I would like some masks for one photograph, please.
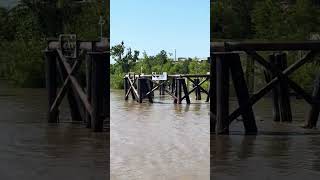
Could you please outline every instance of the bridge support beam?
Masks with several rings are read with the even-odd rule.
[[[214,58],[211,54],[210,60],[211,58],[210,65],[210,84],[208,94],[209,99],[206,100],[209,101],[210,101],[210,134],[214,134],[216,129],[216,63],[215,56]]]
[[[230,54],[230,59],[228,59],[229,61],[232,78],[236,94],[238,101],[238,103],[241,109],[241,113],[244,126],[246,135],[247,134],[256,134],[257,132],[257,128],[253,111],[252,106],[247,106],[248,103],[249,105],[249,92],[247,86],[247,84],[244,77],[244,73],[242,67],[239,54]]]
[[[178,98],[174,100],[174,104],[175,103],[181,104],[183,99],[186,99],[187,104],[190,104],[190,100],[189,93],[187,87],[185,78],[175,78],[175,96]],[[184,92],[184,96],[182,98],[182,91]]]
[[[91,121],[91,127],[93,127],[94,131],[99,132],[103,131],[103,122],[106,117],[108,113],[106,105],[105,107],[106,101],[110,101],[107,98],[109,91],[109,89],[107,85],[109,83],[108,80],[108,74],[109,72],[107,67],[109,62],[107,60],[108,55],[107,53],[99,52],[93,52],[88,54],[92,57],[92,69],[93,67],[92,76],[92,86],[91,95],[92,99],[91,102],[93,110],[92,112]]]
[[[85,58],[86,64],[86,90],[88,101],[91,102],[91,98],[92,90],[91,85],[92,87],[92,61],[91,57],[87,54]],[[86,111],[86,115],[85,122],[87,124],[87,128],[91,128],[91,117],[90,113]]]
[[[228,134],[229,132],[229,123],[228,119],[229,113],[229,63],[228,58],[233,57],[229,54],[225,53],[227,54],[218,54],[215,56],[216,66],[216,119],[216,125],[215,129],[216,134]]]
[[[195,92],[196,101],[197,100],[201,100],[201,89],[198,87],[196,87]],[[196,85],[200,84],[200,80],[201,79],[198,78],[194,79],[194,81],[193,85],[196,86],[198,86]]]
[[[229,134],[229,126],[230,122],[229,117],[229,69],[231,72],[232,78],[238,100],[238,103],[240,107],[240,113],[241,113],[246,134],[257,134],[257,128],[254,117],[252,106],[248,106],[249,102],[249,94],[246,82],[244,77],[244,73],[242,68],[239,55],[235,53],[224,53],[218,53],[214,54],[214,58],[216,63],[216,106],[212,107],[216,109],[216,123],[212,123],[215,125],[215,134]],[[211,116],[213,116],[214,109],[211,109]],[[210,102],[214,103],[211,98]],[[213,67],[213,64],[210,66]]]
[[[320,73],[318,73],[316,79],[314,83],[314,86],[312,96],[314,100],[313,104],[311,106],[311,111],[310,109],[308,119],[307,122],[307,126],[306,124],[305,128],[315,128],[317,126],[317,122],[319,117],[320,107]]]
[[[54,109],[52,112],[50,109],[54,102],[57,95],[57,68],[56,59],[57,55],[56,51],[50,50],[46,50],[45,53],[46,76],[46,85],[48,96],[48,107],[47,118],[49,123],[57,123],[58,121],[59,111],[58,109]]]
[[[281,121],[286,122],[292,122],[292,117],[289,92],[288,82],[284,79],[280,77],[281,79],[279,86],[279,105]],[[275,54],[276,61],[277,61],[280,67],[280,70],[284,71],[287,67],[287,57],[285,53],[279,53]]]
[[[151,87],[153,86],[153,82],[152,85],[147,78],[138,78],[138,91],[137,89],[139,96],[138,102],[141,103],[142,103],[144,98],[147,97],[148,97],[149,102],[152,103],[153,103],[153,99],[152,97],[153,93],[146,94],[151,91]]]
[[[285,78],[284,79],[280,77],[280,82],[272,89],[273,103],[273,120],[276,121],[288,122],[292,122],[292,117],[289,92],[288,83]],[[270,65],[271,63],[275,66],[279,67],[279,69],[283,71],[287,68],[287,58],[285,53],[276,53],[269,56]],[[271,71],[266,70],[265,72],[266,82],[269,83],[273,78],[277,77],[277,73]]]
[[[162,84],[163,81],[159,81],[160,85],[161,84],[159,88],[159,91],[160,95],[165,95],[165,84]]]

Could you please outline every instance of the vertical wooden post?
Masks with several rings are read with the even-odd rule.
[[[176,85],[175,87],[176,83],[176,78],[172,78],[171,89],[171,93],[174,93],[175,91]]]
[[[92,90],[91,86],[92,88],[92,61],[91,56],[87,54],[86,57],[85,62],[86,60],[86,91],[87,89],[86,93],[89,103],[91,103],[91,98]],[[91,117],[90,112],[89,114],[86,110],[86,124],[87,128],[91,128]]]
[[[243,123],[245,128],[246,134],[256,134],[257,132],[257,128],[253,111],[251,106],[247,107],[246,106],[249,102],[249,94],[242,67],[239,54],[228,54],[228,58],[226,59],[228,62],[230,66],[231,73],[233,82],[238,100],[239,105],[241,109],[241,113],[243,118]]]
[[[145,94],[151,91],[153,87],[153,84],[151,80],[147,79],[145,79]],[[148,99],[150,103],[153,103],[153,94],[151,93],[149,94],[148,95]]]
[[[313,96],[314,102],[311,106],[311,110],[309,112],[307,123],[306,128],[315,128],[317,124],[318,119],[320,110],[320,73],[318,73],[314,82],[314,84],[312,96]]]
[[[214,134],[215,133],[216,125],[216,87],[216,62],[215,57],[212,53],[211,55],[210,60],[210,84],[209,89],[210,107],[210,115],[209,113],[210,119],[210,134]]]
[[[185,79],[183,78],[180,79],[181,83],[181,88],[183,89],[187,104],[190,104],[190,99],[188,90]]]
[[[195,96],[196,100],[200,100],[201,100],[201,96],[200,99],[199,98],[199,92],[197,92],[201,89],[197,87],[195,90]],[[197,78],[194,79],[193,87],[197,86],[200,82],[201,81]]]
[[[154,87],[153,81],[150,79],[149,82],[150,89],[153,89]],[[154,97],[154,91],[150,94],[153,99]]]
[[[91,103],[93,110],[91,120],[91,125],[94,129],[94,131],[98,132],[103,130],[103,122],[105,118],[106,114],[106,112],[104,104],[108,95],[109,90],[107,89],[108,77],[107,78],[109,72],[107,72],[108,68],[108,64],[109,62],[107,60],[108,56],[106,52],[92,52],[90,54],[92,58],[92,70],[93,68],[92,77],[92,98]]]
[[[175,85],[176,86],[175,91],[175,95],[177,98],[178,99],[173,102],[176,103],[181,104],[182,92],[181,86],[181,82],[180,79],[182,78],[176,78],[175,81],[176,82]]]
[[[209,102],[210,100],[211,86],[211,85],[210,83],[207,90],[208,92],[208,96],[207,94],[206,101],[204,102]]]
[[[254,73],[255,67],[254,62],[255,62],[253,58],[251,56],[247,56],[246,65],[246,77],[248,84],[247,82],[248,86],[249,94],[253,94],[254,90],[254,76],[255,78]]]
[[[272,93],[273,111],[273,121],[280,121],[280,117],[279,102],[279,85],[276,85],[275,88],[272,89]],[[264,71],[265,75],[265,78],[267,83],[271,81],[271,80],[277,75],[268,70],[266,70]],[[271,64],[278,65],[278,62],[276,60],[275,54],[273,54],[269,56],[269,61]]]
[[[57,123],[58,121],[59,111],[57,110],[51,112],[50,110],[53,103],[57,95],[57,67],[56,63],[57,53],[56,51],[52,51],[46,50],[45,53],[45,58],[46,64],[45,62],[46,68],[46,85],[48,96],[48,107],[47,118],[49,123]]]
[[[111,85],[110,78],[110,51],[104,53],[102,59],[103,57],[103,68],[102,72],[105,76],[103,77],[106,77],[101,79],[103,79],[102,82],[105,82],[103,86],[103,94],[104,100],[103,104],[104,120],[106,120],[106,122],[101,125],[106,124],[106,127],[110,133],[110,83]]]
[[[216,101],[217,106],[216,107],[216,133],[219,134],[228,134],[229,132],[229,121],[227,121],[227,119],[229,115],[229,67],[228,58],[230,58],[230,53],[218,53],[220,54],[215,54],[216,66]]]
[[[163,81],[159,81],[159,83],[162,85],[160,85],[159,89],[160,95],[165,95],[165,90],[164,92],[165,88],[165,84],[161,84]]]
[[[292,115],[291,111],[290,100],[288,84],[285,80],[281,79],[279,86],[279,105],[281,120],[282,121],[292,122]],[[277,63],[281,69],[281,70],[285,70],[287,67],[287,57],[285,53],[280,53],[276,54],[276,59]]]
[[[144,96],[144,90],[143,87],[144,89],[144,85],[143,82],[144,84],[144,79],[142,78],[138,78],[138,88],[137,89],[139,97],[138,102],[141,103],[142,103]]]
[[[127,77],[124,77],[124,88],[125,100],[128,100],[129,95],[127,95],[129,87],[129,85]]]

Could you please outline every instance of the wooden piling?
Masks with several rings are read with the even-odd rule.
[[[255,71],[255,67],[254,60],[252,57],[248,56],[247,55],[246,64],[246,77],[249,93],[249,94],[253,94],[254,90],[254,81],[255,77],[254,75]]]
[[[149,81],[149,87],[151,91],[154,87],[154,84],[152,80]],[[154,90],[150,95],[152,98],[153,100],[154,96]]]
[[[57,72],[56,59],[57,55],[56,51],[46,50],[45,53],[45,58],[46,64],[45,62],[46,68],[46,85],[48,96],[48,110],[47,114],[48,122],[51,123],[57,123],[59,114],[58,110],[56,110],[50,111],[51,107],[53,104],[57,95],[57,81],[56,76],[57,78]]]
[[[181,104],[182,92],[181,83],[179,79],[182,79],[180,78],[176,78],[175,81],[176,82],[175,85],[175,96],[178,98],[174,100],[174,104],[175,103]]]
[[[201,100],[201,90],[198,86],[195,90],[195,94],[196,100]],[[195,78],[194,81],[194,85],[193,83],[194,87],[198,85],[200,83],[200,79],[199,78]]]
[[[216,58],[211,53],[210,62],[210,80],[209,93],[208,97],[210,98],[210,114],[209,112],[210,120],[210,134],[214,134],[215,133],[216,125],[216,90],[215,85],[216,87]]]
[[[241,114],[243,118],[243,122],[245,129],[246,134],[256,134],[257,132],[257,128],[254,115],[253,110],[251,106],[245,106],[250,103],[249,102],[249,93],[245,79],[244,74],[241,63],[239,54],[228,54],[228,59],[230,67],[233,82],[236,94],[238,99],[238,103],[241,109]]]
[[[171,93],[174,93],[175,92],[176,84],[176,79],[174,78],[172,78],[171,87]]]
[[[159,91],[160,96],[161,95],[165,95],[165,84],[162,84],[161,83],[164,81],[159,81],[159,85],[160,83],[161,85],[160,84]]]
[[[278,85],[279,91],[278,89],[279,97],[279,107],[280,111],[281,121],[292,122],[292,116],[291,109],[289,92],[288,83],[285,79],[281,79],[279,86]],[[281,70],[285,70],[287,67],[287,57],[285,53],[277,53],[276,56],[277,65],[278,63]]]
[[[273,107],[272,105],[273,113],[273,121],[277,122],[280,121],[280,117],[279,102],[279,85],[275,85],[275,86],[272,90],[272,99]],[[272,79],[276,77],[276,74],[271,72],[272,71],[266,70],[264,71],[266,83],[269,83],[271,80]],[[269,61],[271,64],[278,65],[278,62],[276,60],[275,54],[273,54],[269,56]]]
[[[139,99],[137,101],[140,103],[142,103],[144,96],[144,86],[143,82],[144,84],[144,79],[142,78],[138,78],[138,86],[137,90],[139,95]]]
[[[103,130],[103,122],[105,118],[105,114],[106,115],[103,103],[105,102],[105,98],[107,98],[107,94],[109,90],[107,90],[107,76],[109,72],[107,72],[107,67],[109,62],[107,60],[108,56],[106,52],[91,52],[93,53],[88,53],[91,55],[92,59],[92,98],[91,102],[93,109],[92,115],[91,118],[91,126],[93,127],[94,131],[99,132]]]
[[[127,77],[124,77],[124,81],[123,79],[124,83],[124,88],[125,100],[128,100],[129,95],[127,94],[129,89],[129,85]]]
[[[186,84],[186,80],[184,78],[180,78],[182,79],[179,79],[181,86],[181,87],[183,90],[186,100],[187,104],[190,104],[190,99],[187,86]]]
[[[320,73],[318,73],[315,79],[314,84],[312,96],[314,101],[309,112],[309,113],[306,126],[304,127],[307,128],[315,128],[317,126],[317,122],[319,117],[320,107]]]
[[[233,57],[228,53],[221,53],[219,54],[215,54],[216,68],[216,105],[217,103],[216,110],[216,133],[219,134],[228,134],[229,132],[229,121],[227,121],[229,114],[229,63],[228,58]]]
[[[91,103],[91,95],[92,87],[91,89],[92,83],[92,60],[90,56],[91,55],[86,55],[85,61],[86,63],[86,91],[87,97],[89,102]],[[91,126],[91,117],[90,113],[86,111],[86,124],[87,128],[90,128]]]
[[[145,84],[144,82],[145,86],[145,90],[144,94],[146,94],[150,91],[152,90],[153,86],[153,82],[147,79],[145,79]],[[150,103],[153,103],[153,93],[149,93],[147,96]]]

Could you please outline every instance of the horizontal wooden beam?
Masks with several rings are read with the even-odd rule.
[[[179,78],[188,77],[192,78],[199,77],[210,77],[210,74],[176,74],[174,75],[168,75],[168,77]],[[151,79],[152,75],[135,75],[135,77],[150,77]],[[132,77],[132,75],[130,76],[128,74],[124,76],[127,77]]]
[[[316,41],[312,40],[313,41],[283,41],[285,42],[277,41],[266,41],[254,41],[234,42],[230,41],[226,42],[211,42],[210,52],[215,53],[213,52],[218,52],[239,51],[271,51],[286,50],[290,51],[301,50],[311,50],[320,51],[320,41]]]
[[[78,47],[78,49],[82,50],[91,51],[101,51],[99,52],[105,51],[109,51],[110,49],[110,45],[108,41],[77,41]],[[60,49],[60,44],[59,40],[49,40],[48,43],[48,50],[53,50]]]

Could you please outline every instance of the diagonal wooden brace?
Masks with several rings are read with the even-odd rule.
[[[169,95],[175,99],[177,99],[177,97],[169,91],[166,89],[163,90],[169,94]],[[156,86],[160,86],[160,83],[153,82]]]
[[[59,106],[61,104],[62,100],[64,97],[66,93],[70,86],[70,76],[71,74],[76,72],[79,68],[81,64],[80,61],[77,60],[73,65],[70,71],[68,72],[67,70],[68,75],[63,84],[62,87],[59,92],[57,96],[50,109],[51,112],[55,111]]]
[[[260,55],[253,51],[247,51],[248,55],[249,55],[255,60],[263,66],[268,70],[276,74],[279,78],[284,80],[288,82],[289,86],[296,92],[304,98],[309,104],[313,104],[313,100],[311,96],[307,93],[297,84],[293,81],[286,75],[276,66],[275,65],[268,62],[262,57]]]
[[[194,91],[199,87],[201,89],[207,94],[209,93],[200,86],[210,78],[206,77],[206,78],[194,87],[187,93],[190,94]],[[186,95],[182,97],[181,100],[185,99],[186,97]],[[188,78],[190,81],[194,83],[193,79],[192,81],[191,79],[192,78]]]
[[[248,103],[238,108],[232,113],[229,115],[228,119],[229,123],[233,123],[231,122],[237,118],[237,117],[241,115],[242,108],[246,108],[255,104],[261,98],[271,90],[273,89],[275,84],[279,82],[281,80],[277,77],[275,77],[264,87],[262,88],[250,98]],[[294,63],[282,72],[284,76],[288,76],[291,74],[307,62],[318,54],[314,51],[311,51],[303,58]]]
[[[68,74],[68,75],[57,97],[55,102],[52,106],[51,109],[53,109],[57,108],[60,104],[66,92],[70,85],[70,84],[74,87],[75,91],[76,92],[77,92],[88,113],[92,114],[92,108],[87,98],[87,96],[82,89],[76,78],[72,75],[78,70],[80,66],[79,60],[74,63],[72,69],[66,59],[63,55],[61,51],[62,50],[57,50],[59,56],[58,60],[62,62],[63,66],[63,67]]]

